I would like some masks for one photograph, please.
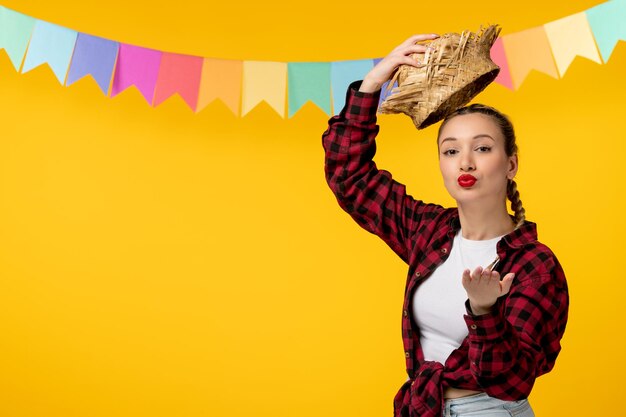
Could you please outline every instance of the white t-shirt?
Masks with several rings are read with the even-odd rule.
[[[443,364],[454,349],[458,348],[468,333],[467,327],[463,317],[466,313],[465,306],[467,294],[462,284],[462,273],[467,267],[472,271],[479,266],[486,267],[497,257],[496,245],[502,236],[487,240],[471,240],[463,238],[460,229],[454,239],[449,257],[414,291],[412,302],[412,309],[413,319],[420,330],[420,343],[426,360],[439,362]]]

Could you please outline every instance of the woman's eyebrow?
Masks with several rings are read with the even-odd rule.
[[[489,138],[492,139],[495,143],[495,139],[489,135],[487,134],[481,134],[474,136],[473,139],[477,139],[487,137],[485,138]]]
[[[447,141],[456,141],[457,139],[453,137],[449,137],[444,139],[439,143],[442,144]]]
[[[487,134],[479,134],[475,136],[474,135],[473,139],[477,139],[486,137],[492,139],[495,143],[495,139],[489,135]],[[455,141],[458,139],[454,137],[447,137],[440,142],[440,144],[442,144],[446,141]]]

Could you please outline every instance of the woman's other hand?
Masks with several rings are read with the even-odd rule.
[[[399,66],[405,64],[407,65],[418,66],[418,62],[409,56],[414,53],[421,53],[426,52],[428,45],[424,44],[417,44],[417,42],[436,39],[439,36],[435,34],[419,34],[410,37],[396,48],[376,65],[365,77],[360,87],[359,91],[368,93],[372,93],[380,90],[384,83],[388,81]]]
[[[514,273],[507,273],[501,281],[500,274],[496,271],[492,271],[478,266],[471,274],[469,268],[463,272],[462,283],[468,295],[471,309],[474,315],[488,314],[498,298],[508,293],[514,277]]]

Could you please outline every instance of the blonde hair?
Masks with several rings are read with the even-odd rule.
[[[443,128],[448,121],[456,116],[475,113],[483,114],[491,117],[499,127],[503,135],[505,142],[505,152],[508,157],[519,154],[513,125],[508,117],[494,108],[486,105],[476,103],[459,109],[448,115],[443,121],[439,128],[439,137]],[[514,220],[516,224],[515,228],[521,227],[525,220],[525,210],[522,204],[516,182],[511,178],[507,185],[507,197],[511,202],[511,209],[514,213]]]

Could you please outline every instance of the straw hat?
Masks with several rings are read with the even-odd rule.
[[[420,63],[419,67],[408,65],[401,65],[388,85],[392,87],[397,80],[397,85],[382,103],[380,109],[380,113],[404,113],[410,116],[419,130],[440,120],[457,109],[465,105],[495,79],[500,69],[490,58],[490,49],[501,30],[497,25],[490,25],[485,30],[481,28],[477,34],[467,31],[460,33],[447,33],[429,43],[431,50],[424,53],[411,54],[411,57]]]

